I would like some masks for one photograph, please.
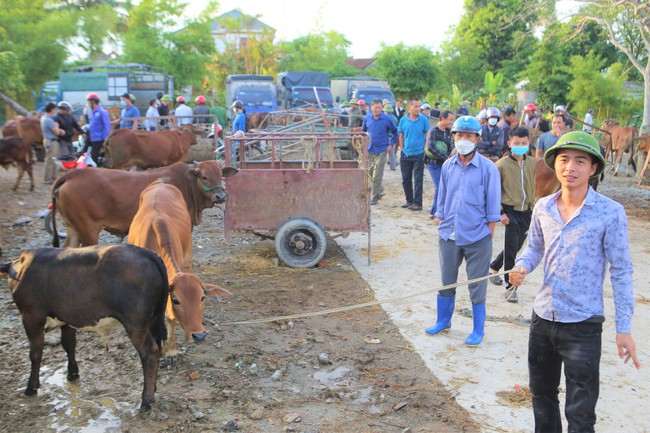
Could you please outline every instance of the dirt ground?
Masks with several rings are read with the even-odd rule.
[[[220,210],[206,210],[202,224],[194,232],[194,270],[203,280],[229,289],[235,296],[219,304],[207,304],[203,320],[210,333],[203,344],[179,342],[183,353],[174,364],[160,370],[155,402],[151,412],[138,414],[143,375],[137,355],[122,329],[113,332],[113,343],[105,350],[94,333],[79,333],[77,350],[81,380],[70,384],[65,379],[65,354],[60,346],[46,346],[41,372],[41,386],[37,398],[23,396],[29,372],[28,341],[3,277],[0,287],[0,431],[7,432],[191,432],[214,431],[263,432],[476,432],[480,427],[430,371],[380,307],[367,308],[334,315],[253,325],[218,326],[222,323],[314,311],[372,300],[374,295],[336,244],[331,241],[325,259],[317,269],[299,270],[278,266],[273,242],[245,235],[233,238],[227,246],[223,237]],[[49,187],[42,182],[43,163],[35,163],[36,190],[30,193],[25,179],[16,193],[11,190],[17,170],[0,171],[0,233],[1,261],[10,261],[21,249],[50,246],[50,239],[38,214],[49,204]],[[119,242],[118,238],[105,236],[101,243]],[[56,331],[47,335],[55,340]]]

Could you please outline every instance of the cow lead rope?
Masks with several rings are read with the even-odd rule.
[[[379,300],[340,307],[314,312],[281,316],[244,321],[219,323],[218,326],[227,326],[264,323],[309,317],[313,317],[342,312],[393,302],[416,297],[432,293],[436,291],[453,288],[485,280],[491,277],[496,276],[504,275],[511,272],[511,270],[494,273],[488,275],[470,280],[464,281],[411,294],[382,300]]]

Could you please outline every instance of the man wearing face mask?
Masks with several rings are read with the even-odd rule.
[[[482,126],[481,135],[482,139],[478,145],[478,150],[480,154],[493,161],[496,161],[501,158],[504,141],[504,134],[502,129],[497,124],[500,119],[500,111],[495,107],[489,107],[486,112],[487,120],[486,124]]]
[[[127,118],[131,118],[140,117],[140,113],[138,108],[132,103],[136,99],[132,94],[126,93],[120,97],[122,110],[120,117],[120,128],[138,129],[138,120],[127,120]]]
[[[510,139],[508,143],[511,150],[510,155],[498,161],[496,165],[500,175],[501,185],[501,223],[505,226],[504,249],[490,264],[491,271],[496,274],[503,266],[505,270],[513,269],[517,253],[525,242],[535,202],[535,183],[536,163],[534,158],[527,155],[529,148],[529,130],[523,127],[516,127],[510,131]],[[517,287],[510,283],[506,274],[507,287],[505,295],[507,302],[518,303]],[[489,279],[493,284],[502,285],[501,277],[494,276]]]
[[[443,286],[457,283],[459,265],[465,260],[468,280],[488,275],[490,259],[492,252],[492,238],[496,224],[500,220],[501,198],[501,185],[499,173],[495,165],[476,151],[480,139],[481,125],[475,117],[464,116],[457,119],[452,126],[452,136],[457,154],[445,161],[442,168],[438,198],[434,221],[438,225],[439,243],[439,257]],[[486,316],[486,302],[487,280],[469,284],[469,289],[473,312],[473,331],[465,341],[466,346],[473,347],[479,346],[484,337],[484,327]],[[437,298],[437,320],[435,325],[425,330],[427,334],[434,335],[446,332],[451,328],[451,318],[454,311],[456,288],[439,290]]]

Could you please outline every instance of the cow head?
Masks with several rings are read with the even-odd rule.
[[[170,285],[170,296],[174,315],[180,324],[184,331],[185,341],[190,341],[201,342],[205,340],[206,332],[202,323],[203,303],[207,296],[224,298],[233,295],[228,291],[213,285],[203,284],[199,277],[190,273],[178,273],[173,278]]]
[[[220,164],[216,161],[204,161],[199,163],[198,167],[190,169],[186,172],[186,193],[189,198],[188,205],[193,225],[199,225],[201,218],[201,214],[203,210],[226,201],[227,197],[227,193],[223,182],[223,178],[227,178],[239,173],[237,169],[230,167],[221,168]]]
[[[190,147],[191,145],[195,145],[199,142],[197,142],[196,134],[201,134],[203,131],[199,128],[197,128],[192,125],[183,125],[181,132],[182,134],[186,134],[190,139]]]

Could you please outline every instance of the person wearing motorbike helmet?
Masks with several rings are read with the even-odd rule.
[[[89,107],[88,130],[86,144],[80,153],[85,153],[90,147],[91,151],[91,157],[95,163],[99,163],[100,152],[104,142],[108,137],[111,131],[111,123],[109,114],[100,104],[100,99],[98,94],[94,93],[89,93],[86,98]]]
[[[536,129],[537,123],[538,123],[537,106],[533,103],[528,103],[524,108],[524,113],[523,124],[529,128]]]
[[[443,286],[457,283],[458,270],[464,258],[466,262],[467,279],[474,279],[488,275],[492,248],[492,239],[496,223],[501,221],[501,193],[500,176],[495,164],[477,152],[477,145],[480,140],[481,126],[478,120],[471,116],[461,116],[454,122],[451,131],[457,154],[453,156],[443,163],[440,181],[440,187],[434,221],[438,225],[439,243],[439,256]],[[481,344],[485,334],[487,280],[468,284],[473,313],[473,331],[464,342],[468,347],[475,347]],[[440,290],[437,297],[437,319],[435,325],[425,330],[428,335],[436,335],[448,331],[451,326],[451,318],[454,311],[456,288]]]
[[[561,184],[561,191],[538,200],[533,211],[527,246],[510,274],[510,281],[520,287],[527,276],[542,262],[544,275],[535,300],[529,334],[528,366],[536,431],[560,431],[562,423],[558,399],[562,365],[564,371],[566,395],[565,414],[569,431],[593,431],[597,417],[595,412],[599,391],[599,371],[604,315],[603,286],[608,266],[610,275],[615,311],[616,344],[619,356],[626,363],[631,360],[636,368],[640,366],[631,332],[634,305],[633,282],[633,268],[628,241],[629,235],[625,210],[620,204],[597,192],[589,186],[589,179],[601,174],[606,164],[596,137],[574,130],[564,135],[544,155],[544,163],[554,171]]]
[[[193,109],[193,113],[195,116],[200,115],[209,115],[210,111],[206,104],[206,98],[202,95],[200,95],[195,98],[195,106]],[[200,116],[202,117],[194,117],[194,123],[210,123],[210,117]]]
[[[496,161],[501,158],[504,145],[504,134],[502,129],[497,124],[501,117],[501,113],[497,107],[490,107],[486,109],[486,123],[482,126],[481,135],[482,139],[478,144],[478,151],[484,156],[492,161]]]
[[[174,115],[177,116],[177,124],[180,128],[184,125],[189,125],[193,123],[193,112],[191,108],[185,104],[186,100],[182,95],[176,98],[176,103],[177,103]]]
[[[72,143],[75,130],[82,136],[84,132],[74,117],[71,113],[72,109],[71,105],[66,101],[61,101],[57,104],[58,114],[56,115],[54,120],[59,124],[59,128],[63,130],[65,134],[59,137],[59,157],[63,157],[72,154],[75,150]]]
[[[240,100],[236,100],[230,105],[235,115],[233,123],[232,132],[235,133],[239,131],[245,133],[247,132],[246,127],[246,116],[243,102]]]

